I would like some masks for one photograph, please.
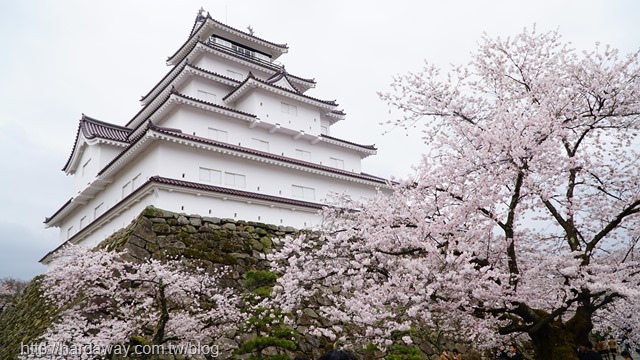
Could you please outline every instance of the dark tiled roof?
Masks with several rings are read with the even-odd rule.
[[[100,138],[122,142],[126,142],[129,133],[131,129],[121,126],[112,124],[94,119],[84,115],[80,122],[80,126],[82,129],[84,136],[89,139],[96,138]]]
[[[203,104],[211,106],[217,108],[232,112],[242,115],[254,118],[258,117],[256,115],[245,112],[227,107],[218,105],[210,102],[205,101],[192,97],[176,92],[173,93],[173,94],[180,97],[193,101]]]
[[[344,140],[338,138],[323,134],[321,134],[321,137],[325,138],[344,143],[364,148],[373,150],[377,150],[378,149],[374,146],[376,145],[363,145],[348,141]]]
[[[235,83],[239,83],[241,82],[237,80],[227,76],[211,71],[205,69],[194,65],[188,64],[187,63],[187,67],[206,73],[210,75],[226,79]]]
[[[207,18],[213,21],[213,22],[237,32],[241,33],[246,36],[253,38],[262,42],[267,43],[273,46],[278,47],[282,49],[288,49],[288,48],[287,44],[279,44],[271,42],[248,33],[237,29],[227,25],[214,19],[208,14]]]
[[[140,101],[144,100],[146,98],[162,83],[173,73],[173,75],[171,78],[170,82],[174,80],[188,64],[186,61],[178,68],[180,69],[174,72],[176,69],[176,67],[171,68],[160,81],[153,86],[151,90],[140,99]],[[145,109],[144,108],[139,111],[127,125],[141,112]],[[157,97],[160,92],[153,98]],[[152,98],[151,101],[153,100]]]
[[[154,176],[149,179],[149,182],[159,183],[169,185],[182,187],[199,190],[253,199],[279,203],[289,205],[317,209],[321,209],[325,206],[322,204],[304,201],[269,195],[227,188],[199,183],[190,182],[181,180],[166,178],[158,176]]]
[[[294,75],[289,73],[285,70],[283,65],[282,69],[278,70],[276,73],[266,80],[268,82],[273,82],[279,80],[282,76],[287,75],[285,76],[290,77],[298,80],[304,82],[315,84],[315,79],[308,79],[297,76]]]
[[[180,75],[184,68],[189,68],[203,72],[213,76],[219,77],[236,83],[240,83],[240,81],[221,74],[204,69],[188,63],[189,62],[185,62],[178,68],[180,69],[174,72],[175,68],[173,68],[155,85],[153,87],[148,93],[141,97],[141,101],[145,99],[161,84],[173,73],[169,82],[171,82]],[[134,120],[138,114],[144,110],[144,108],[133,117]],[[158,96],[160,92],[158,92],[154,98],[149,101],[150,102]],[[131,123],[131,121],[128,122]]]
[[[131,129],[98,120],[82,114],[82,118],[80,119],[72,151],[62,169],[64,171],[69,166],[80,137],[80,132],[86,139],[101,138],[107,140],[122,142],[128,142],[127,138],[131,130]]]
[[[312,78],[312,79],[303,78],[289,73],[287,73],[287,75],[300,81],[306,82],[314,84],[316,84],[315,79]]]
[[[281,70],[275,73],[274,75],[264,81],[267,83],[277,86],[275,83],[279,81],[280,79],[284,78],[288,83],[298,94],[302,94],[302,92],[294,86],[288,78],[288,74],[287,74],[286,70],[282,69]]]
[[[334,100],[323,100],[299,93],[299,92],[288,89],[257,78],[250,72],[246,79],[222,99],[224,100],[229,97],[234,93],[240,89],[244,84],[251,80],[258,82],[267,86],[275,88],[301,97],[306,98],[310,100],[333,106],[339,106]]]
[[[72,202],[73,198],[71,198],[57,210],[54,214],[49,217],[45,217],[44,225],[51,221],[51,219],[55,218],[58,214]]]
[[[230,30],[240,33],[246,36],[254,39],[260,42],[262,42],[281,49],[282,50],[287,50],[289,47],[285,44],[279,44],[268,41],[227,25],[214,19],[208,14],[207,16],[207,20],[210,20],[216,24],[225,27]],[[191,34],[186,40],[178,49],[175,53],[168,57],[168,59],[171,59],[177,55],[192,38],[194,34],[198,32],[206,23],[204,20],[197,29],[192,30]],[[197,22],[197,18],[194,24],[194,29]]]
[[[194,29],[192,29],[191,33],[180,47],[176,50],[174,54],[168,56],[167,60],[171,59],[177,55],[189,42],[194,34],[198,32],[204,25],[207,21],[202,21],[202,23],[197,27],[199,28],[195,29],[195,26],[197,22],[198,18],[196,18],[196,22],[194,24]],[[191,48],[195,47],[195,45],[199,42],[195,42],[192,46]]]

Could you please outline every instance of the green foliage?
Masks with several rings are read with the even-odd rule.
[[[391,346],[387,348],[387,353],[385,356],[385,360],[421,360],[425,358],[424,354],[419,347],[412,345],[408,345],[401,339],[406,336],[411,337],[417,332],[413,329],[403,331],[396,331],[392,332],[391,337],[394,342]]]
[[[244,275],[243,286],[250,292],[246,298],[247,302],[255,306],[249,306],[246,310],[250,315],[247,322],[247,331],[253,332],[255,336],[247,340],[236,350],[236,354],[241,355],[250,354],[248,359],[255,360],[287,360],[291,358],[284,352],[289,351],[295,351],[297,347],[296,343],[297,335],[294,330],[284,325],[284,315],[280,309],[269,309],[256,305],[262,300],[271,296],[272,286],[276,283],[277,275],[267,270],[249,270]]]
[[[255,292],[256,289],[263,288],[270,288],[275,284],[277,279],[277,275],[267,270],[248,270],[244,275],[244,280],[243,285],[250,291]]]
[[[292,351],[296,349],[296,344],[291,339],[295,338],[293,330],[289,328],[277,328],[271,336],[264,336],[256,337],[245,342],[237,351],[242,354],[250,353],[256,351],[261,351],[270,347],[286,349]]]

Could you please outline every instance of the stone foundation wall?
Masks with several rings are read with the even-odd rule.
[[[150,258],[164,259],[179,256],[189,259],[205,269],[225,265],[232,269],[226,285],[239,286],[244,274],[250,270],[269,270],[269,262],[263,257],[274,249],[275,241],[288,235],[297,236],[302,232],[289,226],[279,226],[255,222],[170,212],[149,207],[127,227],[120,230],[97,246],[115,250],[127,250],[128,260],[144,260]],[[38,338],[54,320],[58,311],[46,305],[40,296],[42,292],[36,278],[20,298],[0,315],[0,360],[16,359],[22,343],[26,344]],[[316,310],[321,305],[330,305],[327,299],[319,298],[311,300],[298,318],[295,329],[299,335],[297,342],[298,349],[289,355],[302,355],[313,360],[334,345],[328,339],[309,335],[307,330],[311,324],[329,327],[332,323],[320,317]],[[221,358],[231,357],[234,350],[253,335],[233,332],[217,341]],[[437,355],[429,340],[418,344],[420,355],[401,354],[399,359],[436,359]],[[383,353],[375,351],[361,354],[363,360],[385,357]],[[448,347],[454,346],[463,349],[464,345],[450,343]],[[475,354],[464,359],[480,359],[479,355]]]

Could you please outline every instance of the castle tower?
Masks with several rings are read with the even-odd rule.
[[[374,145],[363,145],[331,136],[331,126],[346,117],[335,101],[315,98],[306,93],[316,85],[315,80],[288,73],[277,60],[289,50],[286,45],[268,41],[218,22],[200,10],[188,39],[166,60],[171,69],[141,100],[142,108],[123,126],[102,121],[83,115],[80,120],[73,150],[62,170],[75,180],[73,197],[45,220],[46,227],[59,227],[61,243],[80,243],[92,246],[131,222],[148,205],[177,212],[293,226],[298,228],[315,227],[321,219],[317,213],[330,192],[346,192],[354,198],[369,197],[386,184],[384,179],[361,172],[361,159],[377,153]],[[55,250],[45,256],[41,261],[48,264]]]

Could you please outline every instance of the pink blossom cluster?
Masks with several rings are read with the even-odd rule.
[[[44,276],[42,287],[49,302],[60,309],[59,319],[47,331],[42,341],[50,343],[99,344],[128,344],[135,338],[145,338],[148,344],[161,345],[171,341],[197,341],[206,344],[220,337],[223,332],[234,327],[242,318],[237,306],[239,298],[232,289],[222,286],[219,280],[225,269],[216,272],[188,266],[188,262],[183,259],[132,261],[124,260],[121,253],[104,249],[88,250],[80,246],[69,246],[62,251],[53,269]],[[76,358],[84,358],[81,353]]]
[[[508,39],[484,38],[470,65],[455,67],[444,77],[436,67],[426,64],[423,71],[396,77],[391,92],[379,95],[404,116],[388,123],[412,131],[418,122],[424,125],[425,154],[414,179],[399,181],[391,195],[383,194],[365,202],[342,195],[324,213],[323,237],[317,239],[304,236],[284,240],[282,249],[270,257],[280,274],[275,301],[290,312],[313,298],[325,298],[330,305],[320,305],[319,313],[337,325],[315,329],[318,333],[334,339],[371,340],[388,345],[392,329],[434,328],[482,346],[495,346],[499,335],[511,337],[548,331],[550,322],[577,324],[580,317],[587,319],[574,332],[577,341],[589,333],[591,322],[598,331],[621,332],[624,327],[640,328],[640,151],[640,69],[638,52],[621,58],[615,49],[598,46],[595,51],[579,53],[563,42],[557,32],[537,33],[535,28]],[[359,326],[357,330],[342,331],[346,324]]]

